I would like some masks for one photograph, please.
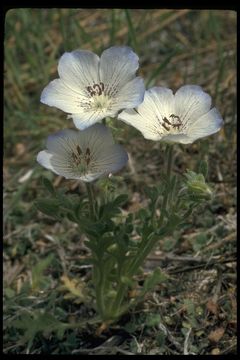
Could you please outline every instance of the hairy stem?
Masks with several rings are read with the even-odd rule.
[[[99,266],[96,270],[99,271],[99,277],[100,275],[99,281],[95,284],[96,292],[96,298],[98,310],[102,317],[103,319],[104,317],[105,311],[104,296],[105,278],[105,274],[101,271],[102,267],[100,263]]]
[[[130,275],[134,275],[138,269],[143,263],[146,258],[152,250],[158,241],[159,239],[153,234],[151,238],[147,237],[143,242],[139,248],[135,257],[132,263],[129,268],[129,271]],[[161,214],[158,226],[160,229],[163,224],[163,223],[165,215],[165,211],[167,207],[169,193],[169,189],[168,186],[171,179],[171,174],[173,155],[173,146],[169,145],[168,145],[166,150],[167,160],[166,172],[167,178],[166,180],[167,184],[164,195],[163,202],[161,210]]]
[[[166,151],[167,159],[166,176],[167,176],[166,180],[165,195],[164,193],[163,203],[161,209],[161,214],[159,222],[159,227],[162,226],[164,219],[165,211],[167,207],[168,200],[169,194],[169,185],[171,178],[171,174],[173,155],[173,146],[171,145],[167,145]]]
[[[90,183],[86,183],[87,193],[88,193],[89,205],[90,216],[94,221],[96,217],[95,209],[94,196],[93,185]]]

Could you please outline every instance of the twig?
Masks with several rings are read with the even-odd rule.
[[[188,344],[189,346],[188,342],[192,328],[190,328],[187,333],[185,338],[184,345],[184,355],[190,355],[188,354],[195,355],[195,353],[191,352],[190,354],[188,350]]]
[[[226,349],[222,351],[219,355],[225,354],[229,354],[232,349],[236,347],[237,347],[237,342],[235,342]],[[232,352],[231,353],[232,355]]]
[[[218,269],[218,275],[219,275],[217,284],[215,290],[215,292],[213,296],[212,301],[215,303],[217,303],[221,290],[222,284],[222,273],[221,269]]]
[[[135,355],[135,354],[128,351],[120,348],[118,346],[120,340],[121,342],[121,337],[117,336],[113,336],[105,341],[104,343],[94,348],[84,349],[77,349],[72,351],[72,354],[89,354],[98,352],[102,350],[103,350],[106,355],[107,351],[109,354],[114,352],[118,352],[122,353],[126,355]]]
[[[167,328],[161,323],[160,322],[158,326],[160,330],[162,330],[167,337],[168,339],[176,348],[178,350],[181,352],[182,352],[182,347],[179,342],[176,341],[173,336]]]
[[[216,260],[212,260],[208,262],[204,262],[203,264],[196,265],[191,267],[191,266],[179,269],[174,270],[170,270],[169,269],[168,274],[176,274],[184,272],[192,271],[198,269],[204,268],[206,269],[213,266],[213,267],[217,265],[218,264],[222,264],[232,262],[236,262],[236,255],[235,257],[226,259],[221,259],[217,261]]]
[[[184,256],[178,256],[173,254],[173,255],[155,256],[151,256],[146,259],[149,261],[157,261],[161,260],[162,261],[166,261],[171,260],[169,261],[186,262],[191,262],[200,263],[204,261],[202,257]]]
[[[220,241],[216,243],[209,245],[206,249],[207,251],[210,250],[216,249],[222,247],[225,243],[233,241],[236,242],[236,232],[234,232],[228,235]]]

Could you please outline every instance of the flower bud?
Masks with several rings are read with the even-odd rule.
[[[111,245],[107,248],[107,251],[110,253],[116,253],[118,250],[118,245],[117,244],[113,244]]]
[[[187,171],[186,175],[185,173],[186,181],[186,185],[184,189],[185,190],[186,190],[189,195],[192,196],[196,197],[200,199],[205,199],[207,200],[212,198],[212,191],[208,185],[206,183],[203,174],[198,174],[192,171],[188,170]]]

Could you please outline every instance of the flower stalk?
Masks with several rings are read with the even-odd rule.
[[[92,183],[86,183],[87,192],[88,194],[89,206],[90,216],[92,220],[95,220],[96,218],[96,214],[94,193],[94,189]]]

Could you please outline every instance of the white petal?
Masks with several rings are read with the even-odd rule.
[[[149,96],[151,97],[152,101],[152,105],[157,116],[160,120],[166,117],[168,118],[170,114],[174,111],[174,101],[175,103],[174,96],[172,90],[167,88],[161,87],[152,87],[152,88],[148,90]]]
[[[94,167],[92,169],[92,173],[99,177],[100,176],[105,176],[118,171],[127,163],[128,159],[128,155],[127,153],[121,145],[115,144],[102,149],[97,153],[95,153],[94,159],[95,163]]]
[[[87,86],[99,83],[99,70],[98,72],[99,64],[99,57],[95,54],[89,51],[85,50],[76,50],[76,51],[64,53],[60,59],[58,67],[58,72],[61,79],[73,90],[80,91],[83,95],[86,90]]]
[[[90,127],[89,127],[83,131],[78,131],[77,134],[78,139],[78,143],[84,147],[88,147],[90,148],[92,153],[94,152],[98,153],[102,148],[110,146],[114,144],[114,141],[112,135],[110,131],[107,127],[102,124],[96,124]]]
[[[53,154],[53,156],[51,160],[53,168],[55,172],[56,173],[66,178],[67,179],[79,179],[79,177],[80,177],[78,173],[74,172],[71,162],[69,160],[69,153],[66,152],[65,155],[63,155]]]
[[[101,81],[105,84],[105,89],[112,87],[113,89],[121,87],[135,77],[135,73],[139,66],[139,60],[138,56],[134,53],[130,47],[124,46],[120,47],[118,46],[114,46],[104,51],[101,56],[100,61],[100,77]]]
[[[72,167],[71,161],[69,161],[70,157],[71,149],[76,152],[77,141],[77,137],[73,137],[67,132],[72,130],[62,130],[63,136],[65,131],[66,136],[62,138],[59,133],[51,136],[48,139],[48,146],[53,153],[47,151],[43,151],[38,154],[45,153],[41,157],[42,162],[41,164],[48,169],[53,171],[53,172],[66,178],[67,179],[80,179],[80,174],[74,171]],[[47,156],[49,156],[49,162]],[[73,133],[76,131],[72,131]]]
[[[113,105],[111,105],[111,108],[114,112],[114,109],[117,113],[118,111],[124,109],[133,108],[137,106],[141,103],[143,102],[145,89],[143,78],[137,77],[126,84],[120,89],[115,98],[113,101],[114,101]]]
[[[163,128],[160,123],[163,117],[168,117],[173,110],[174,102],[174,97],[171,90],[166,88],[159,87],[155,87],[150,89],[145,92],[144,101],[134,110],[125,110],[119,114],[118,119],[119,119],[133,126],[142,132],[143,136],[147,139],[156,140],[160,140],[165,133]]]
[[[221,115],[216,108],[212,108],[209,112],[202,116],[193,124],[189,127],[186,134],[194,140],[213,134],[220,130],[220,129],[223,125],[223,120],[221,116]]]
[[[76,146],[78,143],[77,131],[69,129],[66,129],[59,131],[52,135],[48,136],[46,144],[47,149],[52,153],[64,156],[72,151],[76,149]]]
[[[56,154],[56,153],[53,154],[47,151],[42,151],[38,154],[37,159],[37,161],[43,166],[49,170],[53,171],[56,174],[64,177],[67,179],[79,179],[80,177],[79,175],[73,172],[71,165],[70,165],[68,160],[67,153],[65,153],[65,156]]]
[[[178,90],[175,95],[175,115],[179,116],[183,124],[187,127],[191,124],[195,122],[198,118],[209,111],[211,106],[211,97],[205,92],[204,92],[200,86],[192,85],[185,85]]]
[[[82,103],[88,101],[88,98],[75,91],[70,88],[60,79],[56,79],[49,83],[44,89],[41,95],[41,102],[50,106],[53,106],[65,112],[70,113],[77,113],[82,111]]]
[[[134,127],[141,132],[143,136],[147,139],[153,140],[157,140],[161,139],[161,135],[158,132],[158,130],[155,124],[154,118],[148,117],[143,117],[138,113],[134,110],[130,109],[123,111],[118,115],[118,119]]]
[[[73,114],[70,116],[69,117],[73,119],[74,125],[75,125],[77,129],[83,130],[96,123],[97,122],[101,121],[104,118],[108,116],[112,116],[113,112],[111,110],[110,112],[101,110],[97,111],[89,110],[90,111],[85,111],[77,114]]]
[[[91,182],[101,177],[102,174],[96,173],[98,174],[94,174],[88,173],[90,174],[86,174],[79,177],[79,179],[85,182]]]
[[[45,151],[40,151],[37,156],[37,162],[44,167],[55,172],[53,167],[51,161],[53,154],[50,153],[50,152],[43,150]]]
[[[167,142],[175,142],[185,144],[189,144],[193,142],[193,139],[190,137],[184,134],[171,134],[173,135],[169,135],[163,136],[161,140]]]

